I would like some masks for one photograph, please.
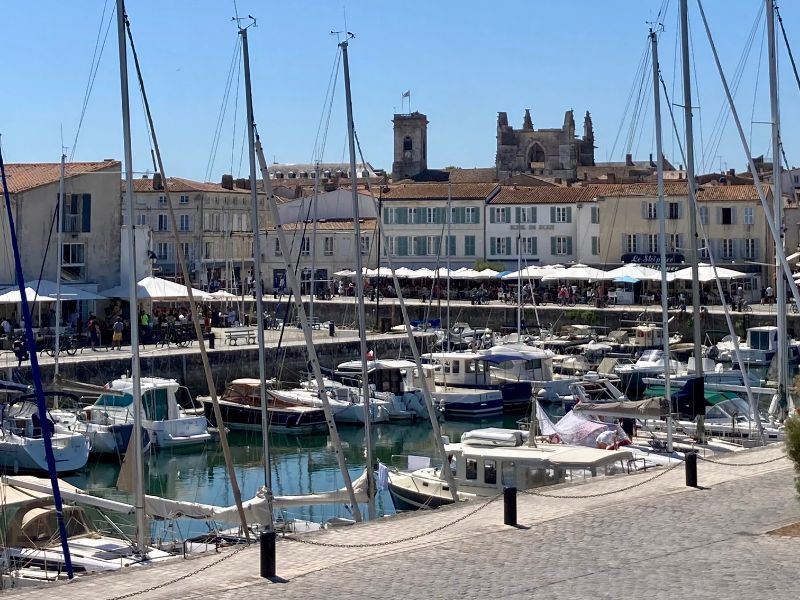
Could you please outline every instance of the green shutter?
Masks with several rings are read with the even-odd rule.
[[[481,211],[476,208],[473,213],[475,218],[475,223],[477,224],[481,223]]]
[[[91,232],[91,194],[83,194],[82,199],[82,232]]]
[[[556,207],[552,206],[550,208],[550,222],[552,223],[556,223]]]
[[[383,215],[382,215],[384,224],[389,224],[390,222],[389,213],[393,211],[395,209],[389,208],[383,208]]]
[[[550,239],[551,243],[551,255],[555,256],[557,252],[556,237],[551,235]],[[551,212],[555,209],[551,208]]]
[[[460,223],[465,223],[466,221],[466,207],[460,207],[457,209],[458,221]]]
[[[567,238],[566,236],[566,248],[567,254],[571,255],[572,253],[572,236],[568,236]]]
[[[521,207],[516,207],[515,210],[515,217],[516,223],[521,223]]]
[[[406,208],[397,208],[393,210],[395,210],[396,222],[399,224],[408,224],[408,212]]]
[[[490,223],[494,223],[496,222],[496,218],[495,211],[493,207],[490,207],[489,210],[490,219]]]
[[[571,224],[572,220],[572,207],[566,207],[566,222]]]
[[[506,237],[506,250],[505,254],[507,255],[511,255],[511,237]]]
[[[537,207],[533,206],[535,207],[530,207],[530,222],[532,223],[536,223],[537,221]]]
[[[449,235],[448,245],[449,243],[448,255],[452,257],[456,254],[456,237],[451,235],[450,237]]]
[[[475,236],[465,236],[464,241],[464,252],[465,256],[475,256]]]
[[[534,237],[531,238],[531,255],[537,255],[538,253],[538,238]]]
[[[397,249],[397,255],[402,256],[408,256],[408,236],[399,236],[396,243]]]
[[[490,239],[490,255],[496,255],[496,238],[492,237]]]

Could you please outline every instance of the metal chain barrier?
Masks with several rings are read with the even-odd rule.
[[[788,458],[787,456],[783,455],[773,458],[762,461],[749,463],[734,463],[724,462],[720,460],[716,460],[698,455],[698,459],[714,464],[726,466],[734,466],[738,467],[740,466],[744,467],[751,466],[758,466],[767,464]]]
[[[431,530],[403,538],[374,543],[343,544],[329,543],[287,536],[284,536],[279,539],[317,546],[336,548],[360,548],[383,547],[415,540],[436,533],[461,522],[476,514],[503,496],[501,492],[473,510],[461,516],[450,522],[435,528]]]
[[[679,466],[685,464],[681,461],[663,470],[658,472],[653,476],[626,487],[621,488],[604,492],[580,495],[570,495],[548,494],[543,493],[532,490],[521,490],[522,493],[539,497],[561,499],[587,499],[607,496],[626,491],[636,488],[651,482],[668,473]]]
[[[217,560],[195,570],[175,578],[152,586],[144,589],[109,598],[108,600],[122,600],[128,598],[155,591],[194,576],[229,559],[248,548],[255,547],[251,544],[243,544],[242,546],[226,554]]]

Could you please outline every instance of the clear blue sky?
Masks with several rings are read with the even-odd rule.
[[[337,45],[329,30],[346,28],[357,34],[350,47],[356,126],[367,158],[375,167],[392,168],[392,112],[399,111],[402,91],[411,90],[412,108],[429,115],[429,167],[494,165],[496,112],[507,111],[512,124],[520,127],[524,108],[531,108],[535,127],[559,127],[566,109],[574,108],[579,129],[586,109],[594,117],[598,160],[621,160],[631,139],[634,156],[644,158],[653,151],[652,106],[649,97],[633,135],[628,135],[632,110],[624,111],[647,40],[647,22],[655,19],[663,0],[512,0],[491,3],[477,0],[383,1],[238,0],[238,13],[258,17],[258,26],[250,31],[256,117],[270,160],[301,163],[311,159]],[[204,179],[236,39],[233,0],[130,0],[128,7],[169,175]],[[103,8],[112,9],[115,0],[2,2],[3,87],[1,128],[5,159],[10,162],[58,161],[62,126],[66,146],[72,146]],[[116,32],[114,21],[108,37],[76,149],[75,161],[122,157]],[[724,166],[743,169],[746,162],[730,119],[716,150],[710,142],[723,97],[694,0],[689,1],[699,89],[698,157],[702,132],[706,171]],[[706,8],[727,75],[732,76],[763,0],[706,0]],[[770,120],[763,17],[738,90],[737,103],[749,136],[752,122]],[[247,156],[241,154],[245,104],[240,93],[236,135],[232,124],[235,95],[232,91],[210,180],[218,180],[222,173],[247,174]],[[783,50],[781,56],[783,132],[789,163],[800,164],[800,97]],[[669,0],[660,47],[662,71],[670,91],[680,103],[680,65],[676,61],[677,0]],[[346,160],[342,78],[338,80],[324,161]],[[152,169],[138,94],[133,87],[134,169]],[[800,55],[800,2],[782,0],[785,26]],[[752,124],[753,154],[769,153],[769,126]],[[667,129],[664,146],[669,159],[680,162],[674,140]]]

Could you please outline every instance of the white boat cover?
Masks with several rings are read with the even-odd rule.
[[[665,405],[662,410],[662,403],[666,402],[663,397],[654,397],[636,401],[628,401],[589,403],[580,402],[574,406],[573,410],[580,413],[622,418],[626,417],[631,418],[650,418],[657,419],[662,418],[668,409]]]

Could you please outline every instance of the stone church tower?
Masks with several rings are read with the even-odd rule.
[[[577,167],[582,166],[594,166],[594,136],[591,118],[588,110],[585,115],[583,137],[576,137],[573,110],[566,111],[562,128],[552,129],[534,129],[529,109],[526,108],[521,129],[515,129],[509,125],[506,111],[498,113],[496,168],[500,181],[517,173],[527,173],[548,177],[557,177],[567,181],[577,180]]]
[[[396,181],[413,177],[427,170],[427,118],[425,114],[416,111],[409,114],[394,114],[394,159],[392,167],[392,179]]]

